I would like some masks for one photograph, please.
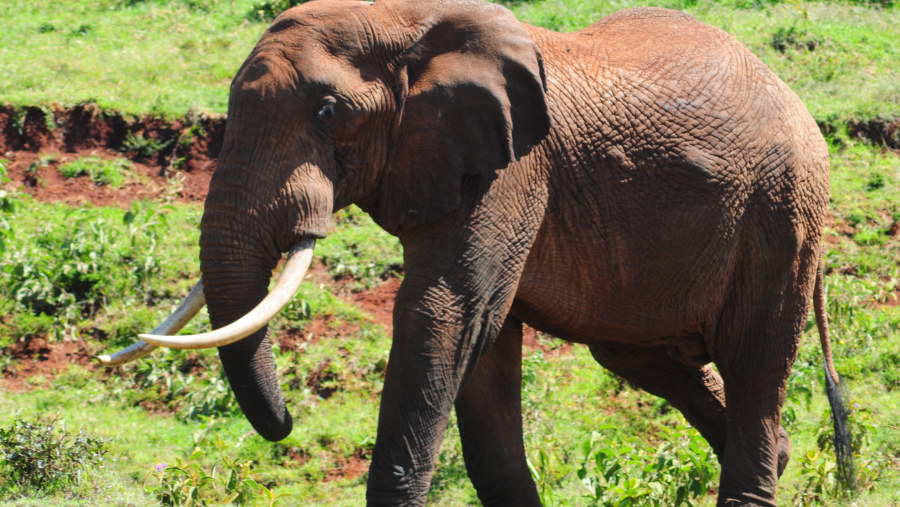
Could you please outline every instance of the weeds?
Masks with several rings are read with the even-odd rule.
[[[779,53],[784,54],[790,49],[804,49],[808,51],[814,51],[821,43],[813,38],[811,38],[806,30],[798,29],[796,23],[788,27],[779,27],[773,35],[769,44],[773,49]]]
[[[57,155],[51,154],[41,154],[36,161],[32,162],[26,169],[26,172],[32,175],[36,175],[41,169],[48,167],[58,158]]]
[[[106,441],[81,431],[76,436],[68,432],[56,417],[49,420],[27,420],[17,414],[10,421],[10,425],[0,429],[0,486],[0,499],[11,499],[32,496],[47,496],[63,490],[71,490],[80,483],[89,479],[103,463],[103,457],[107,452]]]
[[[228,445],[217,439],[216,446],[219,457],[213,467],[206,467],[201,462],[204,452],[200,447],[196,448],[187,459],[176,458],[175,464],[157,463],[144,481],[146,490],[155,496],[162,505],[182,506],[187,505],[228,504],[241,505],[274,505],[278,496],[253,478],[252,462],[239,460],[229,456],[226,452]],[[148,486],[148,480],[156,483]]]
[[[640,437],[622,438],[613,426],[607,426],[594,433],[582,444],[583,460],[576,473],[589,493],[585,497],[594,505],[633,505],[672,506],[691,505],[717,485],[718,475],[718,462],[710,447],[696,431],[681,427],[663,431],[661,435],[664,441],[655,447]]]
[[[247,17],[249,20],[259,22],[271,22],[277,15],[291,7],[302,3],[306,0],[264,0],[253,5],[252,9],[248,12]]]
[[[87,175],[91,181],[97,185],[108,185],[114,188],[118,188],[127,180],[127,175],[131,168],[131,162],[126,159],[119,158],[113,159],[105,159],[98,157],[91,156],[87,157],[82,157],[58,167],[60,174],[67,178],[75,178],[80,176]]]
[[[125,289],[131,290],[146,286],[160,268],[154,249],[159,238],[165,231],[165,207],[148,206],[136,203],[129,212],[118,212],[115,216],[88,208],[66,210],[57,215],[42,218],[43,223],[35,227],[33,233],[7,242],[7,247],[0,258],[0,293],[17,305],[19,313],[23,311],[35,317],[49,316],[55,324],[57,337],[72,332],[72,327],[82,318],[90,316],[106,303],[108,296],[120,294]]]
[[[139,133],[128,133],[124,141],[122,148],[122,152],[134,152],[140,157],[146,159],[151,157],[166,149],[173,143],[174,139],[162,140],[152,137],[145,137]]]
[[[335,216],[336,225],[331,234],[317,245],[317,255],[335,276],[352,278],[363,288],[370,288],[386,278],[398,275],[402,264],[401,248],[398,240],[376,226],[370,217],[354,206],[339,211]]]
[[[235,416],[239,414],[239,407],[227,383],[223,370],[217,365],[211,364],[209,355],[188,355],[183,352],[169,351],[160,357],[128,366],[128,375],[123,377],[114,391],[124,404],[173,412],[180,421],[193,421],[226,416]]]
[[[6,246],[9,240],[13,239],[13,228],[9,218],[16,210],[20,202],[16,194],[3,188],[0,188],[0,255],[6,250]],[[0,159],[0,187],[10,182],[7,166],[8,160],[4,159]]]

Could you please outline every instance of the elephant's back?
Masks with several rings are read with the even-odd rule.
[[[539,300],[563,300],[567,291],[593,295],[557,312],[561,317],[541,315],[545,329],[575,340],[603,327],[603,334],[655,337],[677,332],[685,322],[711,320],[721,303],[717,287],[726,287],[741,252],[764,235],[770,245],[819,240],[828,196],[828,163],[825,142],[803,104],[777,76],[729,34],[677,12],[660,9],[632,9],[615,14],[582,31],[563,35],[536,28],[532,33],[544,57],[553,130],[541,149],[552,162],[547,216],[528,261],[517,297],[521,307],[536,308]]]
[[[675,10],[643,7],[619,11],[576,33],[558,34],[536,29],[533,33],[544,56],[552,111],[563,130],[590,141],[591,156],[624,158],[638,167],[669,172],[672,178],[704,181],[702,192],[749,195],[787,175],[803,181],[815,180],[813,192],[827,193],[827,148],[817,126],[798,96],[760,60],[731,35]],[[592,111],[581,118],[566,117],[568,110],[585,110],[585,105]]]
[[[798,96],[765,64],[733,36],[681,12],[666,9],[643,7],[617,12],[570,36],[586,45],[590,59],[604,67],[595,73],[595,85],[603,88],[614,113],[606,116],[607,128],[632,139],[631,153],[653,153],[652,157],[670,161],[669,170],[681,174],[700,174],[718,184],[713,186],[730,195],[732,205],[754,206],[777,217],[782,212],[785,220],[806,222],[804,227],[818,229],[827,205],[829,168],[827,146],[816,123]]]

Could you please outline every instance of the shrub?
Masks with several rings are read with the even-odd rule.
[[[163,140],[151,137],[145,137],[141,134],[129,133],[124,141],[121,151],[132,152],[136,153],[140,157],[145,158],[149,158],[166,149],[173,141],[173,139]]]
[[[18,414],[11,419],[8,427],[0,428],[0,492],[0,498],[7,499],[26,496],[49,495],[78,484],[89,478],[92,471],[103,465],[103,457],[107,451],[104,440],[87,434],[82,430],[73,435],[60,426],[55,418],[48,421],[26,420]]]
[[[29,235],[17,235],[15,241],[9,241],[0,258],[0,297],[5,297],[20,310],[36,316],[52,316],[63,333],[81,318],[92,315],[111,297],[120,297],[123,291],[132,289],[143,290],[160,269],[155,247],[158,239],[166,230],[166,207],[136,203],[128,213],[119,210],[65,209],[60,213],[51,209],[43,219],[42,225]]]
[[[584,460],[577,473],[588,492],[587,498],[595,505],[635,505],[670,506],[693,505],[694,501],[707,495],[711,488],[715,488],[718,478],[718,462],[710,447],[697,432],[684,427],[679,427],[672,430],[663,428],[665,440],[655,447],[637,437],[607,437],[598,432],[593,432],[590,439],[583,443]],[[615,428],[606,426],[606,431],[614,434]]]

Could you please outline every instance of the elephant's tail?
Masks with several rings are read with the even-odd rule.
[[[825,362],[825,373],[826,391],[832,411],[832,416],[834,428],[834,445],[838,470],[838,478],[844,486],[852,490],[856,490],[856,477],[849,431],[847,405],[848,393],[835,368],[829,334],[829,329],[825,304],[826,304],[822,261],[820,261],[816,277],[813,305],[822,349]]]

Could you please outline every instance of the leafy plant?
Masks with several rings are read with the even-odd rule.
[[[810,38],[809,34],[806,30],[797,28],[796,23],[788,27],[781,27],[776,30],[769,43],[772,48],[780,53],[784,53],[791,49],[805,49],[813,52],[820,43],[816,39]]]
[[[265,0],[254,5],[247,17],[253,21],[272,21],[277,15],[291,7],[301,4],[309,0]]]
[[[219,455],[217,462],[211,467],[204,467],[201,462],[204,452],[200,447],[196,448],[187,459],[176,458],[175,464],[157,463],[147,478],[156,484],[147,487],[145,479],[145,488],[154,495],[164,505],[180,506],[185,505],[229,504],[240,505],[273,505],[278,496],[253,478],[252,462],[239,460],[230,456],[225,452],[228,447],[222,440],[217,440],[216,445]]]
[[[165,232],[165,206],[148,206],[137,203],[128,212],[114,210],[68,209],[60,214],[42,217],[43,224],[34,228],[32,234],[17,236],[17,240],[9,243],[0,260],[0,293],[16,304],[18,308],[36,316],[43,314],[54,317],[59,333],[64,333],[82,317],[92,314],[100,308],[109,294],[119,294],[126,287],[130,290],[145,286],[160,269],[154,250],[157,238]]]
[[[655,447],[638,437],[605,436],[600,432],[592,432],[590,439],[583,443],[582,448],[584,459],[577,473],[588,492],[586,496],[594,505],[636,505],[669,506],[692,505],[695,500],[703,497],[716,485],[718,478],[718,466],[716,458],[709,446],[697,432],[684,427],[677,427],[673,430],[665,430],[662,434],[664,441]],[[615,436],[618,431],[612,426],[607,426],[600,429]]]
[[[126,404],[173,411],[180,420],[188,421],[236,415],[240,413],[237,403],[227,383],[223,370],[217,365],[212,364],[208,355],[171,351],[151,361],[143,361],[128,367],[130,373],[121,379],[121,383],[116,390]]]
[[[347,277],[358,282],[361,287],[368,288],[377,285],[380,281],[397,274],[402,263],[401,248],[398,240],[375,225],[371,218],[356,207],[352,206],[335,214],[336,227],[330,234],[317,245],[317,255],[335,276]]]
[[[91,181],[98,185],[108,185],[114,188],[118,188],[125,182],[127,173],[131,168],[131,162],[126,159],[119,158],[113,159],[105,159],[93,156],[82,157],[58,167],[60,174],[67,178],[74,178],[84,175],[88,175]]]
[[[10,421],[10,425],[0,429],[0,486],[0,498],[10,499],[23,496],[52,494],[57,491],[70,489],[76,484],[88,479],[103,463],[103,457],[107,452],[105,440],[89,435],[82,430],[76,435],[69,433],[55,417],[49,420],[27,420],[17,414]]]
[[[134,152],[139,156],[143,158],[149,158],[167,148],[173,141],[174,139],[162,140],[152,137],[144,137],[144,135],[139,133],[128,133],[123,143],[122,151],[127,152]]]
[[[40,154],[38,159],[33,162],[26,168],[26,172],[33,175],[38,173],[40,169],[48,167],[58,158],[57,155],[51,154]]]
[[[13,214],[20,202],[16,194],[8,191],[0,187],[0,255],[5,251],[7,240],[12,238],[13,229],[8,217]],[[5,159],[0,159],[0,186],[11,181],[8,176],[8,172],[7,165],[9,161]]]

